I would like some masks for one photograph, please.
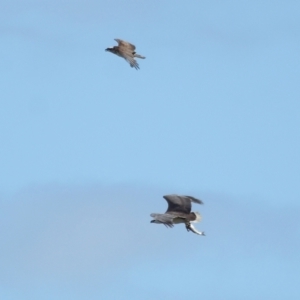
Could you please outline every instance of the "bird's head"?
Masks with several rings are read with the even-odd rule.
[[[107,48],[104,50],[110,52],[114,54],[118,54],[118,49],[115,47],[110,47],[112,48]]]

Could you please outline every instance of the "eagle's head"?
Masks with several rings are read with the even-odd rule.
[[[107,48],[104,50],[112,53],[117,54],[118,50],[117,52],[117,49],[114,47],[110,48]]]

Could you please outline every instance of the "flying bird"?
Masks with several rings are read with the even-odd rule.
[[[172,194],[174,195],[166,195],[162,197],[168,202],[168,210],[163,214],[152,213],[150,216],[154,219],[150,222],[152,223],[163,224],[167,227],[173,227],[175,224],[184,223],[186,227],[187,231],[191,231],[196,234],[205,236],[205,233],[196,229],[191,223],[196,223],[201,221],[201,215],[197,212],[191,212],[191,203],[203,204],[204,203],[200,200],[190,196],[184,196],[178,195]]]
[[[145,59],[145,57],[140,55],[135,52],[135,48],[137,48],[132,44],[123,40],[119,39],[116,39],[114,40],[118,42],[118,46],[114,46],[110,48],[106,48],[105,51],[107,51],[117,55],[125,59],[130,65],[130,66],[136,68],[134,69],[139,69],[139,65],[135,59],[134,60],[135,56],[137,58]]]

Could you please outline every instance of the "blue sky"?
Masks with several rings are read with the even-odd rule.
[[[299,77],[300,26],[298,1],[204,1],[195,3],[150,1],[42,1],[0,0],[1,101],[0,120],[0,236],[0,299],[180,299],[198,296],[207,299],[299,299],[300,245],[300,186],[300,100]],[[190,194],[203,200],[205,205],[193,208],[201,212],[204,220],[196,227],[208,233],[205,238],[186,232],[183,225],[170,230],[150,223],[150,212],[163,212],[167,206],[161,195],[170,193]],[[124,39],[136,44],[138,53],[147,57],[140,61],[140,71],[134,70],[123,60],[103,50],[115,44],[114,38]]]

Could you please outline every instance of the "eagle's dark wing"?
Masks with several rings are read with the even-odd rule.
[[[198,204],[203,204],[203,201],[199,199],[195,198],[194,197],[185,195],[186,196],[180,196],[183,197],[190,199],[190,201]]]
[[[168,202],[168,208],[166,212],[166,213],[173,212],[178,212],[188,214],[191,212],[191,202],[202,204],[202,201],[193,197],[188,196],[170,195],[166,195],[162,197]]]
[[[134,51],[136,47],[132,44],[123,40],[119,39],[115,39],[116,42],[117,40],[119,48],[124,49],[130,50],[132,52]]]
[[[160,223],[161,223],[168,227],[172,227],[174,226],[173,224],[173,220],[176,216],[168,214],[162,214],[152,213],[150,216]]]

